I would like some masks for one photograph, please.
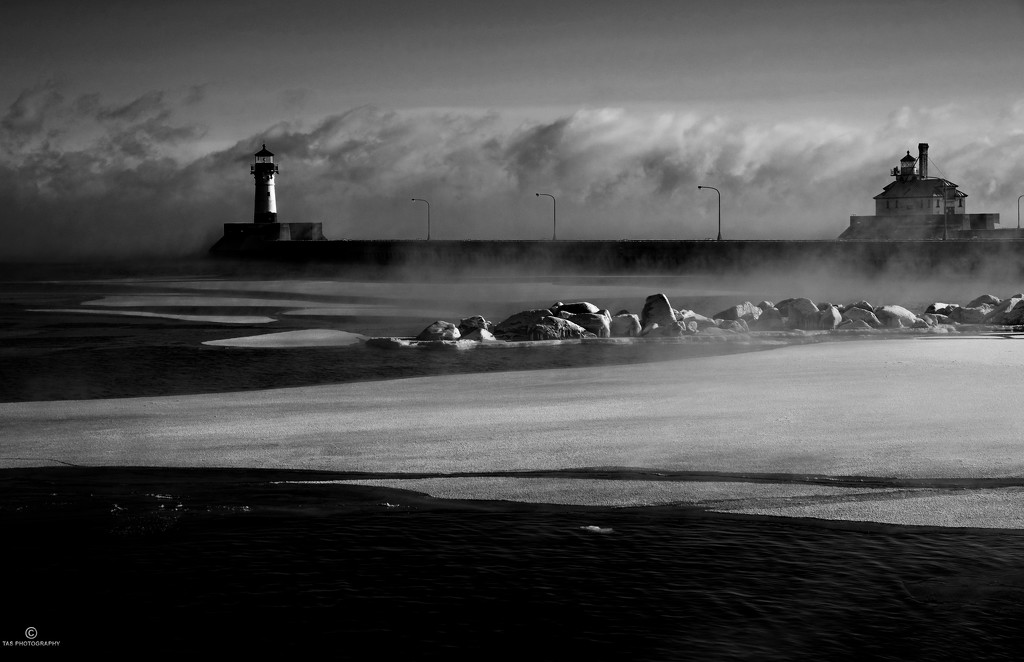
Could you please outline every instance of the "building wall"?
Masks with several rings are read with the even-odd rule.
[[[919,214],[915,215],[897,215],[851,216],[849,228],[841,234],[840,239],[877,240],[916,240],[939,239],[961,233],[968,235],[978,232],[988,233],[995,232],[997,237],[1002,231],[996,228],[999,222],[999,214],[959,214],[948,219],[942,214]]]
[[[934,197],[902,198],[883,198],[875,200],[877,216],[906,216],[944,214],[942,198]],[[954,213],[958,215],[966,213],[966,206],[963,197],[958,197],[955,202]]]

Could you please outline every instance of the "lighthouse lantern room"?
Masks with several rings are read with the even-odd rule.
[[[255,154],[251,170],[255,183],[254,210],[254,223],[277,223],[277,212],[275,186],[275,179],[279,171],[278,167],[274,162],[274,156],[263,143],[262,149]]]

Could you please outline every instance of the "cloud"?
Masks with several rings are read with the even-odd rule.
[[[222,223],[251,219],[252,182],[247,165],[264,140],[279,162],[278,203],[282,220],[322,221],[330,238],[406,238],[422,236],[422,208],[409,204],[412,197],[430,199],[435,238],[546,238],[550,231],[550,206],[535,199],[535,191],[557,196],[560,238],[705,238],[716,234],[717,196],[696,188],[699,183],[721,189],[725,238],[835,238],[847,225],[849,215],[872,213],[872,198],[889,180],[887,173],[905,151],[930,141],[932,164],[970,194],[971,211],[1003,212],[1006,227],[1024,171],[1024,136],[1019,131],[1023,103],[995,109],[980,118],[976,109],[951,105],[936,110],[900,108],[873,130],[847,126],[819,117],[795,118],[785,123],[759,123],[687,112],[643,114],[614,109],[586,109],[553,119],[513,125],[497,112],[403,112],[364,105],[302,125],[280,122],[229,147],[192,160],[179,156],[202,142],[203,128],[176,118],[204,92],[193,88],[179,98],[158,90],[118,102],[87,94],[68,102],[55,85],[46,84],[19,94],[0,121],[5,149],[0,158],[0,176],[12,184],[0,193],[6,234],[5,257],[76,256],[201,253],[219,236]]]

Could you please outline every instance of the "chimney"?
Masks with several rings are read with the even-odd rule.
[[[919,160],[918,158],[919,176],[922,178],[928,178],[928,143],[919,143]]]

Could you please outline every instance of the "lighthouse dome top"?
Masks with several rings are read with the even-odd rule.
[[[267,149],[265,143],[264,143],[261,150],[254,155],[257,157],[271,157],[275,155]]]

